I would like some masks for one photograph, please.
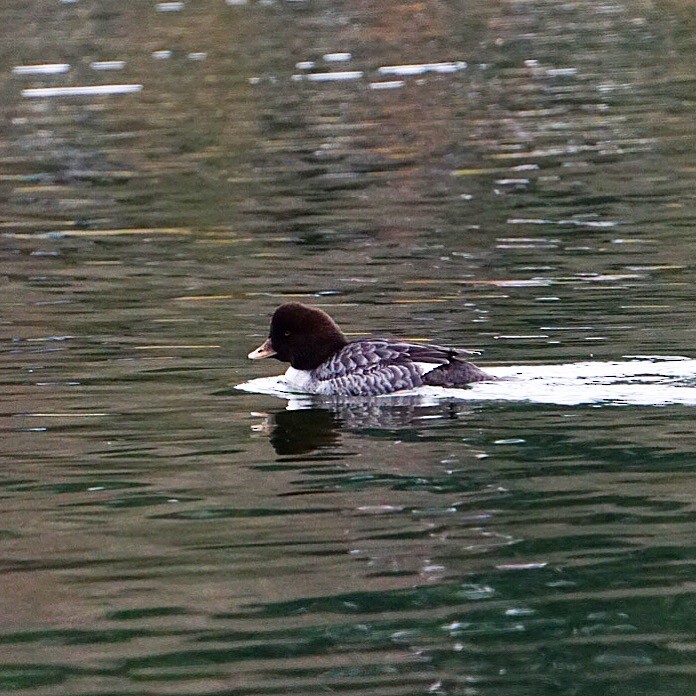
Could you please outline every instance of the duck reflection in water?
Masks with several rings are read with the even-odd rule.
[[[414,396],[391,397],[388,401],[378,399],[349,402],[337,400],[334,404],[325,399],[317,402],[290,402],[288,408],[264,415],[264,422],[253,427],[254,431],[267,433],[271,443],[278,455],[299,455],[333,447],[340,443],[341,431],[360,432],[375,438],[392,438],[395,431],[406,431],[400,434],[400,439],[411,439],[418,436],[418,429],[427,423],[429,428],[439,421],[447,421],[458,418],[462,413],[470,411],[470,407],[455,401],[424,404],[422,398]]]

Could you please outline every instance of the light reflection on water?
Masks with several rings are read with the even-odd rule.
[[[646,406],[608,400],[551,404],[493,400],[344,404],[310,403],[291,411],[273,396],[238,392],[233,386],[279,369],[248,363],[244,356],[266,333],[269,313],[288,296],[323,306],[354,336],[368,332],[481,349],[484,363],[506,370],[616,363],[626,356],[693,356],[693,33],[681,28],[693,19],[684,3],[477,3],[473,4],[212,2],[134,3],[113,7],[63,1],[36,11],[20,0],[3,4],[0,19],[13,29],[12,49],[0,58],[2,249],[2,468],[0,692],[33,694],[198,693],[545,694],[683,694],[693,684],[693,408],[664,398],[661,389],[693,390],[689,374],[631,387]],[[142,91],[105,95],[104,86],[142,86]],[[93,94],[24,92],[97,87]]]

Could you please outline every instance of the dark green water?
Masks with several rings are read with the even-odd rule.
[[[282,399],[234,390],[239,382],[279,372],[280,364],[253,364],[244,356],[266,336],[269,313],[289,296],[326,307],[350,333],[372,332],[482,349],[484,366],[624,360],[627,355],[694,356],[696,14],[689,2],[287,2],[227,4],[222,0],[186,0],[178,10],[148,2],[3,0],[0,17],[5,32],[0,53],[0,429],[0,693],[53,696],[329,694],[499,696],[690,695],[696,691],[696,441],[693,406],[601,403],[562,406],[489,400],[434,405],[321,404],[290,411]],[[142,84],[131,94],[42,97],[25,89]],[[453,61],[466,63],[403,77],[381,67]],[[361,71],[355,79],[323,81],[307,78],[300,61],[316,61],[314,72]],[[14,68],[47,63],[68,63],[67,72],[33,75]],[[125,60],[120,70],[93,69],[91,62]],[[339,63],[321,57],[336,51],[353,54]],[[370,84],[398,80],[384,90]]]

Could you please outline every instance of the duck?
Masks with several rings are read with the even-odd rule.
[[[247,355],[252,360],[271,358],[290,364],[285,374],[285,381],[291,389],[305,393],[332,396],[377,396],[425,386],[460,387],[476,382],[497,379],[462,357],[471,351],[426,344],[417,344],[382,338],[367,338],[349,341],[334,320],[322,309],[297,302],[289,302],[278,307],[272,315],[268,339]]]

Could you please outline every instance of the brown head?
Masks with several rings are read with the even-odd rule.
[[[272,317],[269,338],[258,348],[249,354],[249,359],[258,359],[273,357],[283,362],[288,362],[296,369],[308,370],[316,368],[325,360],[347,344],[347,340],[339,328],[327,313],[317,308],[307,306],[300,303],[293,302],[284,304],[277,308]]]

